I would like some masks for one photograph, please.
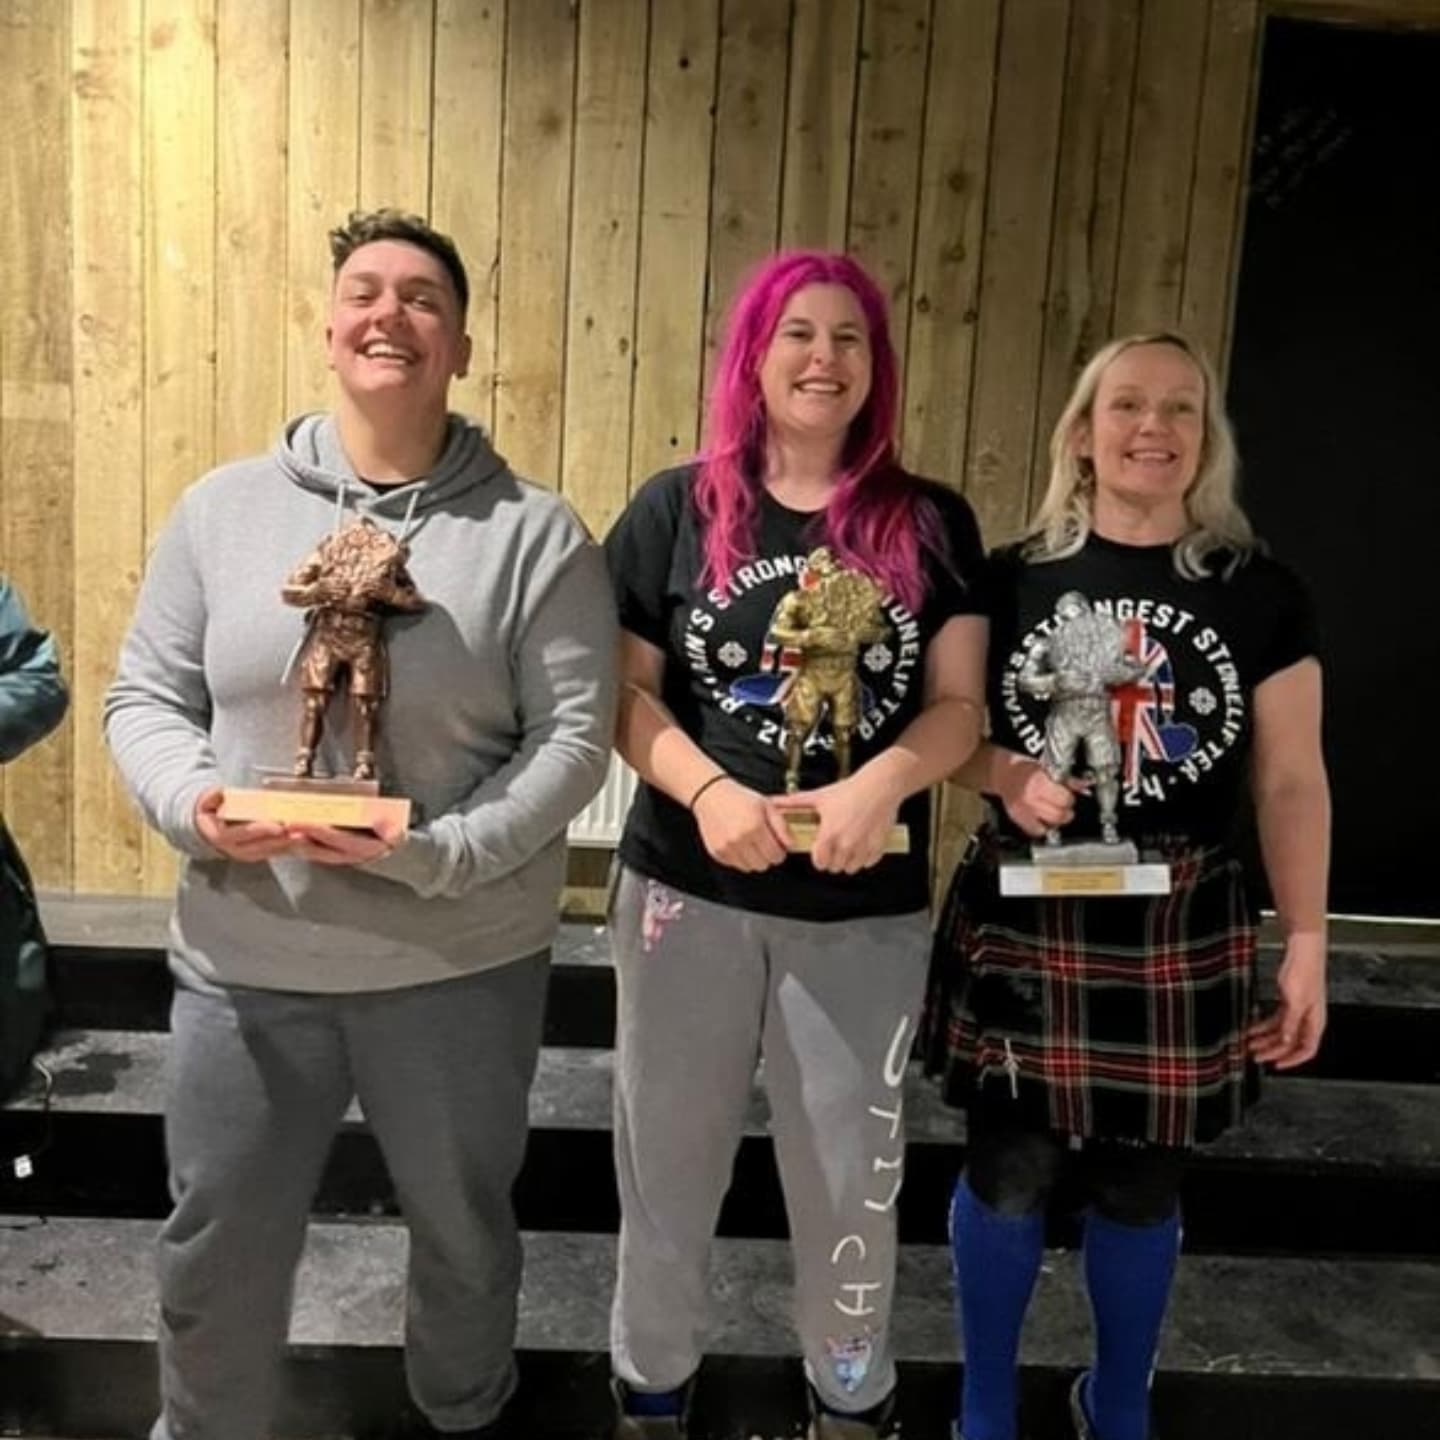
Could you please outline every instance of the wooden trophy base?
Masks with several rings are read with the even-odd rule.
[[[819,813],[812,810],[787,810],[782,812],[790,840],[791,850],[800,853],[808,853],[812,850],[819,831]],[[884,854],[910,854],[910,841],[908,826],[898,823],[891,827],[885,846]]]
[[[1083,842],[1059,845],[1038,844],[1032,847],[1030,861],[1002,861],[998,869],[1001,896],[1026,897],[1082,896],[1095,898],[1169,894],[1171,887],[1170,866],[1152,857],[1141,857],[1132,843]]]
[[[380,795],[377,781],[309,778],[275,775],[265,778],[260,787],[226,787],[218,814],[225,821],[261,821],[289,824],[325,825],[339,828],[376,831],[378,822],[388,820],[402,830],[409,827],[411,800]]]

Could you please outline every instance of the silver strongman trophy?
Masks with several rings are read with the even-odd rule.
[[[1113,720],[1111,689],[1143,678],[1144,663],[1126,654],[1123,628],[1111,616],[1096,612],[1085,595],[1070,590],[1056,602],[1056,627],[1031,647],[1018,676],[1018,689],[1049,704],[1041,766],[1051,779],[1062,784],[1075,775],[1081,750],[1099,810],[1100,838],[1066,841],[1056,829],[1031,848],[1031,861],[1001,862],[999,887],[1004,896],[1168,894],[1170,886],[1169,866],[1152,858],[1142,859],[1133,843],[1120,838],[1117,819],[1120,791],[1121,750]]]

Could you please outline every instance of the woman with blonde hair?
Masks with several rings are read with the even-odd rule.
[[[1219,396],[1218,381],[1206,356],[1185,338],[1172,332],[1153,332],[1113,340],[1096,352],[1082,370],[1052,434],[1050,445],[1051,469],[1047,490],[1026,533],[1027,553],[1035,558],[1059,559],[1078,553],[1093,528],[1095,461],[1075,444],[1076,432],[1091,416],[1102,377],[1119,356],[1138,347],[1164,346],[1181,352],[1196,372],[1203,404],[1203,440],[1194,477],[1181,496],[1187,528],[1175,545],[1175,567],[1189,579],[1204,578],[1206,556],[1225,550],[1231,564],[1238,563],[1257,547],[1253,531],[1236,498],[1237,461],[1233,435]]]
[[[952,884],[938,932],[927,1020],[928,1058],[945,1076],[946,1099],[968,1110],[967,1164],[951,1206],[951,1232],[963,1330],[964,1378],[957,1432],[965,1440],[1014,1440],[1019,1332],[1041,1262],[1046,1202],[1063,1173],[1075,1178],[1087,1200],[1082,1267],[1095,1323],[1096,1355],[1071,1392],[1072,1423],[1081,1440],[1144,1440],[1149,1432],[1149,1384],[1180,1243],[1179,1184],[1188,1151],[1238,1121],[1252,1098],[1255,1061],[1290,1068],[1315,1054],[1325,1022],[1325,913],[1330,806],[1320,743],[1321,673],[1309,600],[1296,577],[1261,551],[1235,498],[1235,451],[1210,366],[1187,339],[1157,332],[1110,342],[1085,367],[1053,433],[1051,483],[1022,541],[992,557],[992,624],[987,683],[990,736],[957,776],[990,799],[993,813]],[[1109,692],[1110,745],[1121,835],[1163,855],[1171,870],[1171,892],[1162,896],[1000,898],[996,864],[1007,849],[1063,828],[1076,838],[1098,833],[1095,785],[1054,780],[1045,770],[1046,704],[1023,679],[1034,656],[1054,645],[1057,605],[1078,596],[1122,633],[1128,678]],[[1262,1020],[1252,1010],[1256,923],[1235,846],[1252,801],[1266,875],[1285,940],[1276,1004]]]

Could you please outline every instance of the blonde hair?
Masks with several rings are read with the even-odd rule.
[[[1200,579],[1211,573],[1207,562],[1220,552],[1228,552],[1227,574],[1258,546],[1254,532],[1237,499],[1237,457],[1232,431],[1224,411],[1213,367],[1197,345],[1176,332],[1155,331],[1114,339],[1100,349],[1082,369],[1050,439],[1051,467],[1047,490],[1023,535],[1024,554],[1033,561],[1056,560],[1076,554],[1084,545],[1092,528],[1094,484],[1093,464],[1076,452],[1075,439],[1079,427],[1090,419],[1102,374],[1119,355],[1136,346],[1162,344],[1181,350],[1200,372],[1204,388],[1202,449],[1196,475],[1183,500],[1189,528],[1173,545],[1175,569],[1185,578]]]

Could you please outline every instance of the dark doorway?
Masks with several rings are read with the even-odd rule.
[[[1275,553],[1305,575],[1317,600],[1327,674],[1326,747],[1335,798],[1335,838],[1331,909],[1343,913],[1440,917],[1440,483],[1440,38],[1440,31],[1370,31],[1319,23],[1271,20],[1266,28],[1228,397],[1239,435],[1245,504]]]

